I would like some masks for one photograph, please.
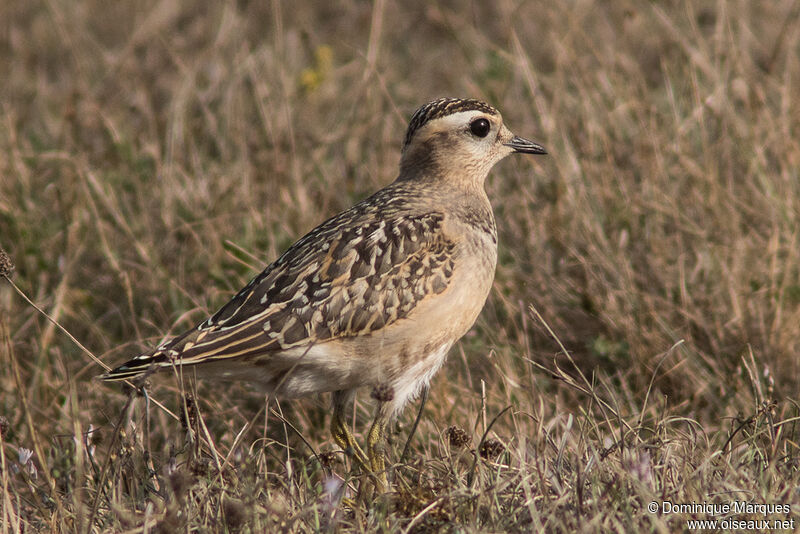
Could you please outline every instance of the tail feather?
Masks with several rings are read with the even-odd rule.
[[[193,329],[161,345],[151,352],[143,354],[132,359],[100,376],[99,378],[106,381],[116,381],[134,378],[174,365],[184,367],[235,359],[240,360],[267,354],[280,348],[280,343],[276,336],[270,336],[265,333],[262,323],[250,322],[235,329],[223,330],[205,330]]]
[[[171,367],[173,363],[186,364],[177,357],[189,343],[199,335],[198,329],[192,329],[151,350],[133,358],[121,365],[97,377],[105,381],[119,381],[141,377],[165,367]]]
[[[137,378],[163,367],[171,365],[171,362],[162,351],[151,354],[145,354],[132,359],[121,365],[99,376],[100,379],[106,381],[119,381]]]

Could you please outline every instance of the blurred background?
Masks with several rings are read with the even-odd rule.
[[[566,414],[595,414],[597,395],[614,405],[620,420],[690,418],[717,447],[724,445],[740,417],[794,417],[800,373],[800,59],[800,5],[796,2],[696,2],[495,1],[190,2],[163,0],[60,2],[3,2],[0,9],[0,244],[17,265],[13,280],[26,294],[107,364],[115,364],[202,320],[303,233],[394,179],[406,123],[417,106],[440,96],[477,97],[497,106],[512,131],[547,146],[546,158],[509,158],[494,169],[486,185],[498,222],[500,257],[494,289],[476,326],[451,352],[448,363],[432,384],[431,400],[417,438],[420,455],[428,457],[446,425],[485,430],[487,418],[508,404],[558,433]],[[42,447],[93,426],[110,435],[128,394],[90,379],[103,370],[9,287],[0,282],[2,350],[0,414],[7,419],[6,443],[31,443],[38,431]],[[200,386],[210,433],[230,446],[242,425],[264,409],[264,398],[247,386]],[[324,400],[284,404],[288,419],[314,444],[326,444]],[[157,417],[151,442],[158,469],[166,459],[177,422]],[[513,419],[494,427],[503,440],[521,433],[535,439],[534,425]],[[557,369],[576,379],[582,374],[601,391],[590,397],[570,386]],[[168,404],[181,405],[169,379],[154,390]],[[406,429],[414,415],[410,408],[399,423]],[[51,451],[50,468],[62,457]]]

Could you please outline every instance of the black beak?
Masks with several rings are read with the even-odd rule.
[[[537,154],[542,155],[547,154],[547,151],[539,144],[517,136],[513,136],[512,140],[504,145],[509,146],[519,153]]]

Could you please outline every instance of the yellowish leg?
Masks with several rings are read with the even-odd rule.
[[[364,472],[370,472],[369,461],[366,455],[356,441],[347,424],[343,412],[343,406],[337,403],[334,408],[334,412],[331,423],[331,431],[334,439],[339,446],[348,454],[352,454],[355,461]]]
[[[332,435],[337,444],[348,454],[352,455],[354,461],[364,473],[368,475],[371,480],[359,490],[360,498],[368,498],[370,482],[374,486],[375,492],[379,494],[384,493],[388,485],[386,469],[384,434],[388,419],[388,406],[386,402],[380,402],[377,409],[376,415],[367,437],[367,454],[363,451],[356,441],[346,422],[345,409],[348,400],[346,392],[337,392],[334,396],[334,412],[331,423],[331,429]]]
[[[367,455],[370,467],[376,478],[376,489],[377,493],[384,493],[388,485],[386,465],[385,442],[384,435],[388,420],[388,412],[386,403],[382,403],[378,406],[376,415],[367,438]]]

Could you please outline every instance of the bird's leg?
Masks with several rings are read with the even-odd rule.
[[[360,468],[366,472],[370,472],[369,462],[366,455],[356,441],[347,424],[344,413],[345,402],[340,402],[337,394],[334,403],[334,413],[331,422],[331,429],[332,435],[337,444],[348,454],[352,454],[353,458]]]
[[[383,493],[388,486],[385,451],[386,447],[384,435],[391,411],[392,401],[394,397],[394,389],[389,383],[375,385],[371,395],[377,402],[376,415],[367,437],[367,454],[371,469],[377,479],[375,488],[378,493]]]
[[[367,454],[363,451],[356,441],[346,423],[345,412],[348,396],[345,392],[335,392],[334,397],[334,412],[331,423],[331,432],[336,443],[347,453],[352,455],[354,460],[365,474],[369,475],[371,480],[359,491],[360,497],[366,495],[364,488],[369,488],[370,484],[374,484],[375,491],[379,494],[384,493],[388,485],[385,460],[384,432],[388,421],[390,412],[388,402],[392,397],[391,392],[386,394],[385,389],[375,389],[379,392],[378,396],[373,391],[373,397],[379,401],[376,415],[367,437]]]
[[[367,439],[367,455],[370,467],[376,478],[376,491],[383,494],[388,486],[385,449],[386,445],[384,435],[389,417],[389,408],[387,402],[381,402],[377,409],[375,418],[369,432]]]

